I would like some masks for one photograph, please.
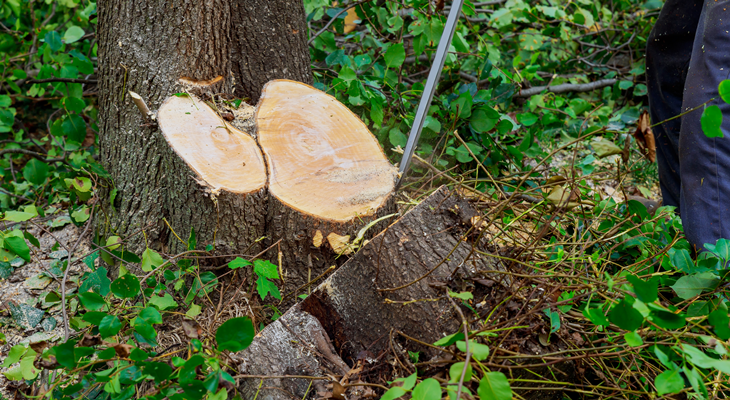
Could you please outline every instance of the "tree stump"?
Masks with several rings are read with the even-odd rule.
[[[381,230],[387,222],[375,223],[382,217],[395,212],[393,193],[397,171],[390,163],[375,138],[357,116],[331,96],[302,83],[276,79],[265,86],[255,115],[254,137],[236,128],[242,121],[226,121],[218,111],[194,96],[170,96],[158,111],[159,127],[175,156],[173,161],[185,166],[172,168],[168,173],[187,185],[185,201],[170,211],[172,221],[191,220],[200,242],[213,244],[218,254],[241,253],[254,246],[253,255],[263,246],[272,247],[267,257],[279,266],[283,273],[282,292],[291,293],[333,265],[341,264],[363,241]]]
[[[361,120],[345,106],[333,97],[302,83],[286,80],[274,80],[265,85],[256,112],[257,137],[266,158],[269,177],[270,206],[267,222],[267,231],[271,236],[271,243],[282,242],[271,253],[272,258],[280,250],[282,254],[282,268],[286,274],[285,279],[305,283],[332,265],[341,264],[347,258],[335,259],[353,252],[353,241],[361,228],[381,217],[395,212],[395,205],[392,197],[397,171],[389,162],[376,139]],[[369,237],[386,227],[384,222],[369,229]]]

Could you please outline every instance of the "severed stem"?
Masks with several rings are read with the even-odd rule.
[[[140,95],[132,91],[128,91],[133,101],[146,120],[155,120],[155,115],[150,110],[143,99],[142,99]]]

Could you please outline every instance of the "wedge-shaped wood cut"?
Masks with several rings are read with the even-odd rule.
[[[268,233],[274,242],[282,240],[271,257],[278,256],[280,251],[287,289],[298,287],[316,277],[330,266],[344,262],[347,257],[337,257],[349,248],[345,237],[355,238],[359,230],[375,219],[395,212],[393,193],[397,171],[389,162],[376,139],[361,120],[345,106],[333,97],[308,85],[288,80],[274,80],[265,85],[256,110],[257,138],[265,156],[269,175],[269,216],[267,221]],[[376,234],[392,221],[385,221],[370,228],[365,239]]]
[[[224,190],[234,193],[251,193],[262,189],[266,182],[266,171],[261,153],[254,139],[227,123],[206,104],[189,96],[171,96],[163,104],[158,113],[159,124],[163,134],[174,151],[195,171],[205,184],[215,193]]]
[[[171,200],[180,206],[169,209],[168,219],[174,230],[187,237],[192,227],[201,242],[210,243],[215,237],[215,249],[221,252],[240,251],[251,247],[251,251],[260,251],[260,238],[265,236],[268,195],[266,191],[267,176],[263,157],[257,144],[252,137],[230,125],[203,101],[195,97],[170,96],[159,109],[157,116],[160,129],[171,150],[161,154],[166,173],[161,179],[160,185],[168,186]]]
[[[387,159],[376,139],[361,120],[345,106],[330,95],[302,83],[286,80],[275,80],[265,84],[257,112],[258,139],[265,154],[268,165],[271,194],[288,206],[317,218],[340,222],[350,221],[360,216],[373,215],[383,205],[394,189],[396,171]]]

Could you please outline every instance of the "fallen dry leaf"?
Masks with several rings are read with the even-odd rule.
[[[639,119],[637,128],[634,133],[634,136],[639,146],[642,153],[646,156],[649,161],[654,162],[656,161],[656,148],[655,139],[650,124],[650,118],[648,112],[644,110]]]

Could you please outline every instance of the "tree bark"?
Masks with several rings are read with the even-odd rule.
[[[255,254],[263,245],[255,240],[263,235],[263,225],[253,229],[241,219],[251,218],[240,213],[243,208],[253,208],[252,214],[265,213],[260,200],[250,196],[226,202],[232,205],[218,208],[195,181],[185,163],[176,156],[156,126],[147,124],[127,93],[131,90],[139,94],[153,111],[157,109],[166,97],[185,90],[194,91],[221,76],[208,91],[256,100],[264,84],[270,79],[284,77],[305,82],[312,82],[302,2],[251,0],[244,2],[229,0],[190,1],[186,0],[164,1],[159,0],[143,1],[105,0],[99,2],[99,121],[101,162],[113,178],[113,186],[103,193],[102,210],[96,218],[100,234],[125,237],[143,228],[147,236],[136,235],[127,246],[135,252],[146,246],[158,249],[180,249],[181,243],[167,230],[165,219],[184,241],[193,228],[201,244],[209,243],[224,230],[226,241],[237,238],[230,246],[241,251],[249,248]]]

